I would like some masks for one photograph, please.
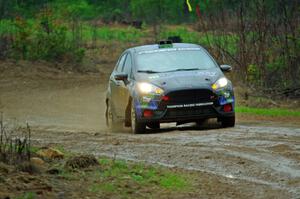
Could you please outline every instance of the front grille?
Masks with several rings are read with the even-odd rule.
[[[168,109],[167,114],[166,112],[166,117],[169,118],[182,117],[199,116],[211,115],[215,114],[215,113],[214,109],[210,106],[206,106],[208,107],[191,108],[186,108],[172,109]]]
[[[182,104],[202,103],[207,102],[211,102],[214,97],[214,95],[212,91],[207,89],[189,89],[191,90],[186,90],[174,91],[167,94],[170,98],[170,99],[168,102],[169,105]]]

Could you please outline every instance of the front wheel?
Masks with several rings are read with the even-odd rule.
[[[234,127],[235,125],[235,116],[230,116],[232,117],[227,117],[221,118],[222,127],[226,128],[229,127]]]
[[[148,123],[147,126],[152,129],[156,130],[160,129],[160,123],[158,122],[150,122],[152,123]]]
[[[206,119],[200,119],[196,121],[196,126],[199,127],[203,126],[203,124],[208,120]]]
[[[137,134],[145,133],[146,129],[146,124],[138,121],[137,118],[136,112],[136,108],[134,104],[134,100],[132,100],[131,109],[131,127],[132,133]]]

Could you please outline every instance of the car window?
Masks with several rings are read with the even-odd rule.
[[[117,72],[121,72],[123,68],[124,62],[127,55],[128,54],[124,54],[119,60],[119,61],[117,65],[116,70]]]
[[[191,50],[179,49],[169,49],[165,50],[162,50],[145,53],[140,53],[137,57],[137,64],[138,70],[148,70],[160,72],[164,72],[173,70],[192,69],[197,68],[195,69],[204,70],[217,67],[215,63],[212,59],[207,53],[200,49]]]
[[[129,77],[131,77],[132,61],[131,56],[129,53],[126,59],[125,64],[124,64],[122,72],[123,72],[129,75]]]

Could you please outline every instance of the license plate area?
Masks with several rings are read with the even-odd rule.
[[[214,109],[210,106],[203,106],[199,107],[196,108],[194,107],[174,108],[168,109],[167,112],[166,116],[169,117],[173,118],[176,117],[184,117],[197,116],[206,115],[210,115],[215,113]]]

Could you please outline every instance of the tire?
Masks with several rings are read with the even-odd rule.
[[[126,109],[125,116],[125,127],[131,127],[131,99],[129,103],[129,104]]]
[[[133,134],[140,134],[145,133],[146,129],[146,124],[138,121],[137,119],[136,110],[134,103],[134,100],[132,100],[131,109],[131,116],[130,114],[131,122],[131,129]]]
[[[148,123],[147,125],[149,128],[157,130],[160,129],[160,123],[158,122],[151,122],[153,123]]]
[[[227,117],[221,118],[222,127],[225,128],[230,127],[234,127],[235,125],[235,116],[230,116],[232,117]]]
[[[106,120],[106,124],[108,128],[112,131],[116,131],[121,129],[121,123],[117,121],[115,115],[114,115],[112,110],[111,107],[110,101],[107,101],[106,106],[106,114],[105,112]]]
[[[200,127],[204,125],[203,124],[208,120],[206,119],[200,119],[196,121],[196,126]]]

